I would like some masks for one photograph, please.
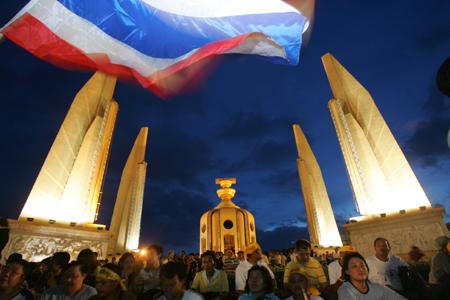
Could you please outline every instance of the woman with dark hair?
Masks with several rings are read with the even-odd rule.
[[[137,270],[136,265],[136,261],[133,254],[128,252],[125,252],[120,258],[118,264],[120,271],[120,273],[119,273],[121,277],[124,281],[124,283],[128,290],[132,289],[131,287],[133,283],[134,278],[139,274],[139,270]]]
[[[269,272],[265,267],[256,265],[251,268],[248,272],[248,276],[246,281],[245,294],[241,295],[237,300],[259,300],[263,299],[276,300],[280,300],[273,292],[273,282],[271,276]]]
[[[357,252],[346,254],[343,263],[343,271],[345,274],[345,281],[338,290],[338,298],[344,300],[353,300],[351,299],[360,300],[400,300],[407,299],[386,287],[376,283],[371,283],[368,279],[368,274],[369,272],[367,263],[362,255]]]

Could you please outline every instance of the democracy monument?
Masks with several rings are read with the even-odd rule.
[[[148,128],[141,129],[129,156],[122,174],[110,227],[107,231],[105,225],[96,224],[100,203],[107,162],[119,104],[112,98],[116,82],[115,77],[96,72],[77,94],[62,124],[29,195],[18,220],[8,220],[10,229],[10,239],[4,250],[5,257],[14,252],[22,253],[25,260],[39,261],[58,251],[68,251],[74,260],[81,249],[90,248],[98,253],[99,258],[105,258],[109,254],[121,253],[138,248],[146,168],[145,156]]]
[[[18,220],[9,220],[10,238],[4,250],[5,257],[14,252],[22,253],[25,259],[38,262],[58,251],[68,251],[74,259],[81,249],[89,248],[98,253],[99,259],[138,249],[147,163],[145,157],[148,132],[148,127],[141,128],[123,170],[109,230],[105,225],[96,224],[100,205],[105,172],[119,105],[113,98],[116,78],[97,71],[77,94],[63,122],[29,195]],[[449,234],[444,221],[445,210],[441,207],[433,208],[411,168],[368,91],[329,53],[321,57],[333,94],[328,105],[344,159],[353,192],[356,208],[361,215],[352,217],[344,227],[351,242],[361,254],[367,256],[373,252],[373,239],[382,236],[390,241],[393,254],[407,254],[411,245],[417,246],[427,253],[432,253],[435,248],[433,242],[437,237]],[[236,190],[231,186],[236,183],[236,178],[216,178],[216,184],[220,185],[217,194],[221,201],[216,207],[204,213],[200,218],[199,253],[210,250],[224,252],[231,250],[235,252],[245,250],[246,246],[257,241],[255,219],[251,213],[233,203]],[[298,154],[297,165],[304,202],[308,229],[312,244],[322,247],[339,247],[343,245],[319,165],[300,125],[294,125],[293,129]]]

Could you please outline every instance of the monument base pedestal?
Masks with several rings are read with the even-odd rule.
[[[92,225],[88,226],[63,224],[47,224],[35,221],[19,220],[13,220],[9,219],[10,236],[7,244],[2,253],[2,256],[4,260],[11,254],[15,252],[22,254],[24,259],[30,261],[40,261],[56,252],[63,251],[68,252],[71,256],[71,260],[75,260],[78,254],[82,249],[89,248],[93,251],[98,253],[98,259],[103,259],[107,257],[107,251],[108,243],[112,235],[102,224],[97,227]]]
[[[350,219],[350,223],[343,225],[349,235],[352,245],[356,247],[357,251],[366,257],[374,254],[374,249],[373,242],[378,237],[382,237],[387,239],[391,246],[391,254],[395,255],[404,256],[411,250],[411,246],[417,246],[429,256],[437,251],[434,241],[437,237],[450,234],[444,222],[445,211],[444,208],[426,208],[409,211],[404,211],[397,213],[378,216],[366,216]]]

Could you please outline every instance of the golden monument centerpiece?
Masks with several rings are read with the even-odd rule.
[[[245,250],[245,246],[250,243],[256,242],[256,230],[254,216],[248,211],[239,207],[232,202],[236,192],[231,186],[236,183],[236,178],[216,178],[216,184],[220,185],[220,189],[217,190],[217,194],[221,201],[216,207],[208,211],[201,216],[200,223],[200,253],[210,250],[224,252],[230,249],[236,252]]]

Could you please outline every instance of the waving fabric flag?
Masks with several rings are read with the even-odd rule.
[[[308,21],[302,14],[284,2],[276,0],[31,0],[13,19],[0,30],[9,39],[38,57],[58,66],[71,69],[86,69],[99,70],[125,79],[134,78],[143,86],[161,94],[165,93],[158,85],[159,81],[204,59],[219,54],[236,53],[260,55],[277,63],[298,64],[302,33],[306,30]]]

